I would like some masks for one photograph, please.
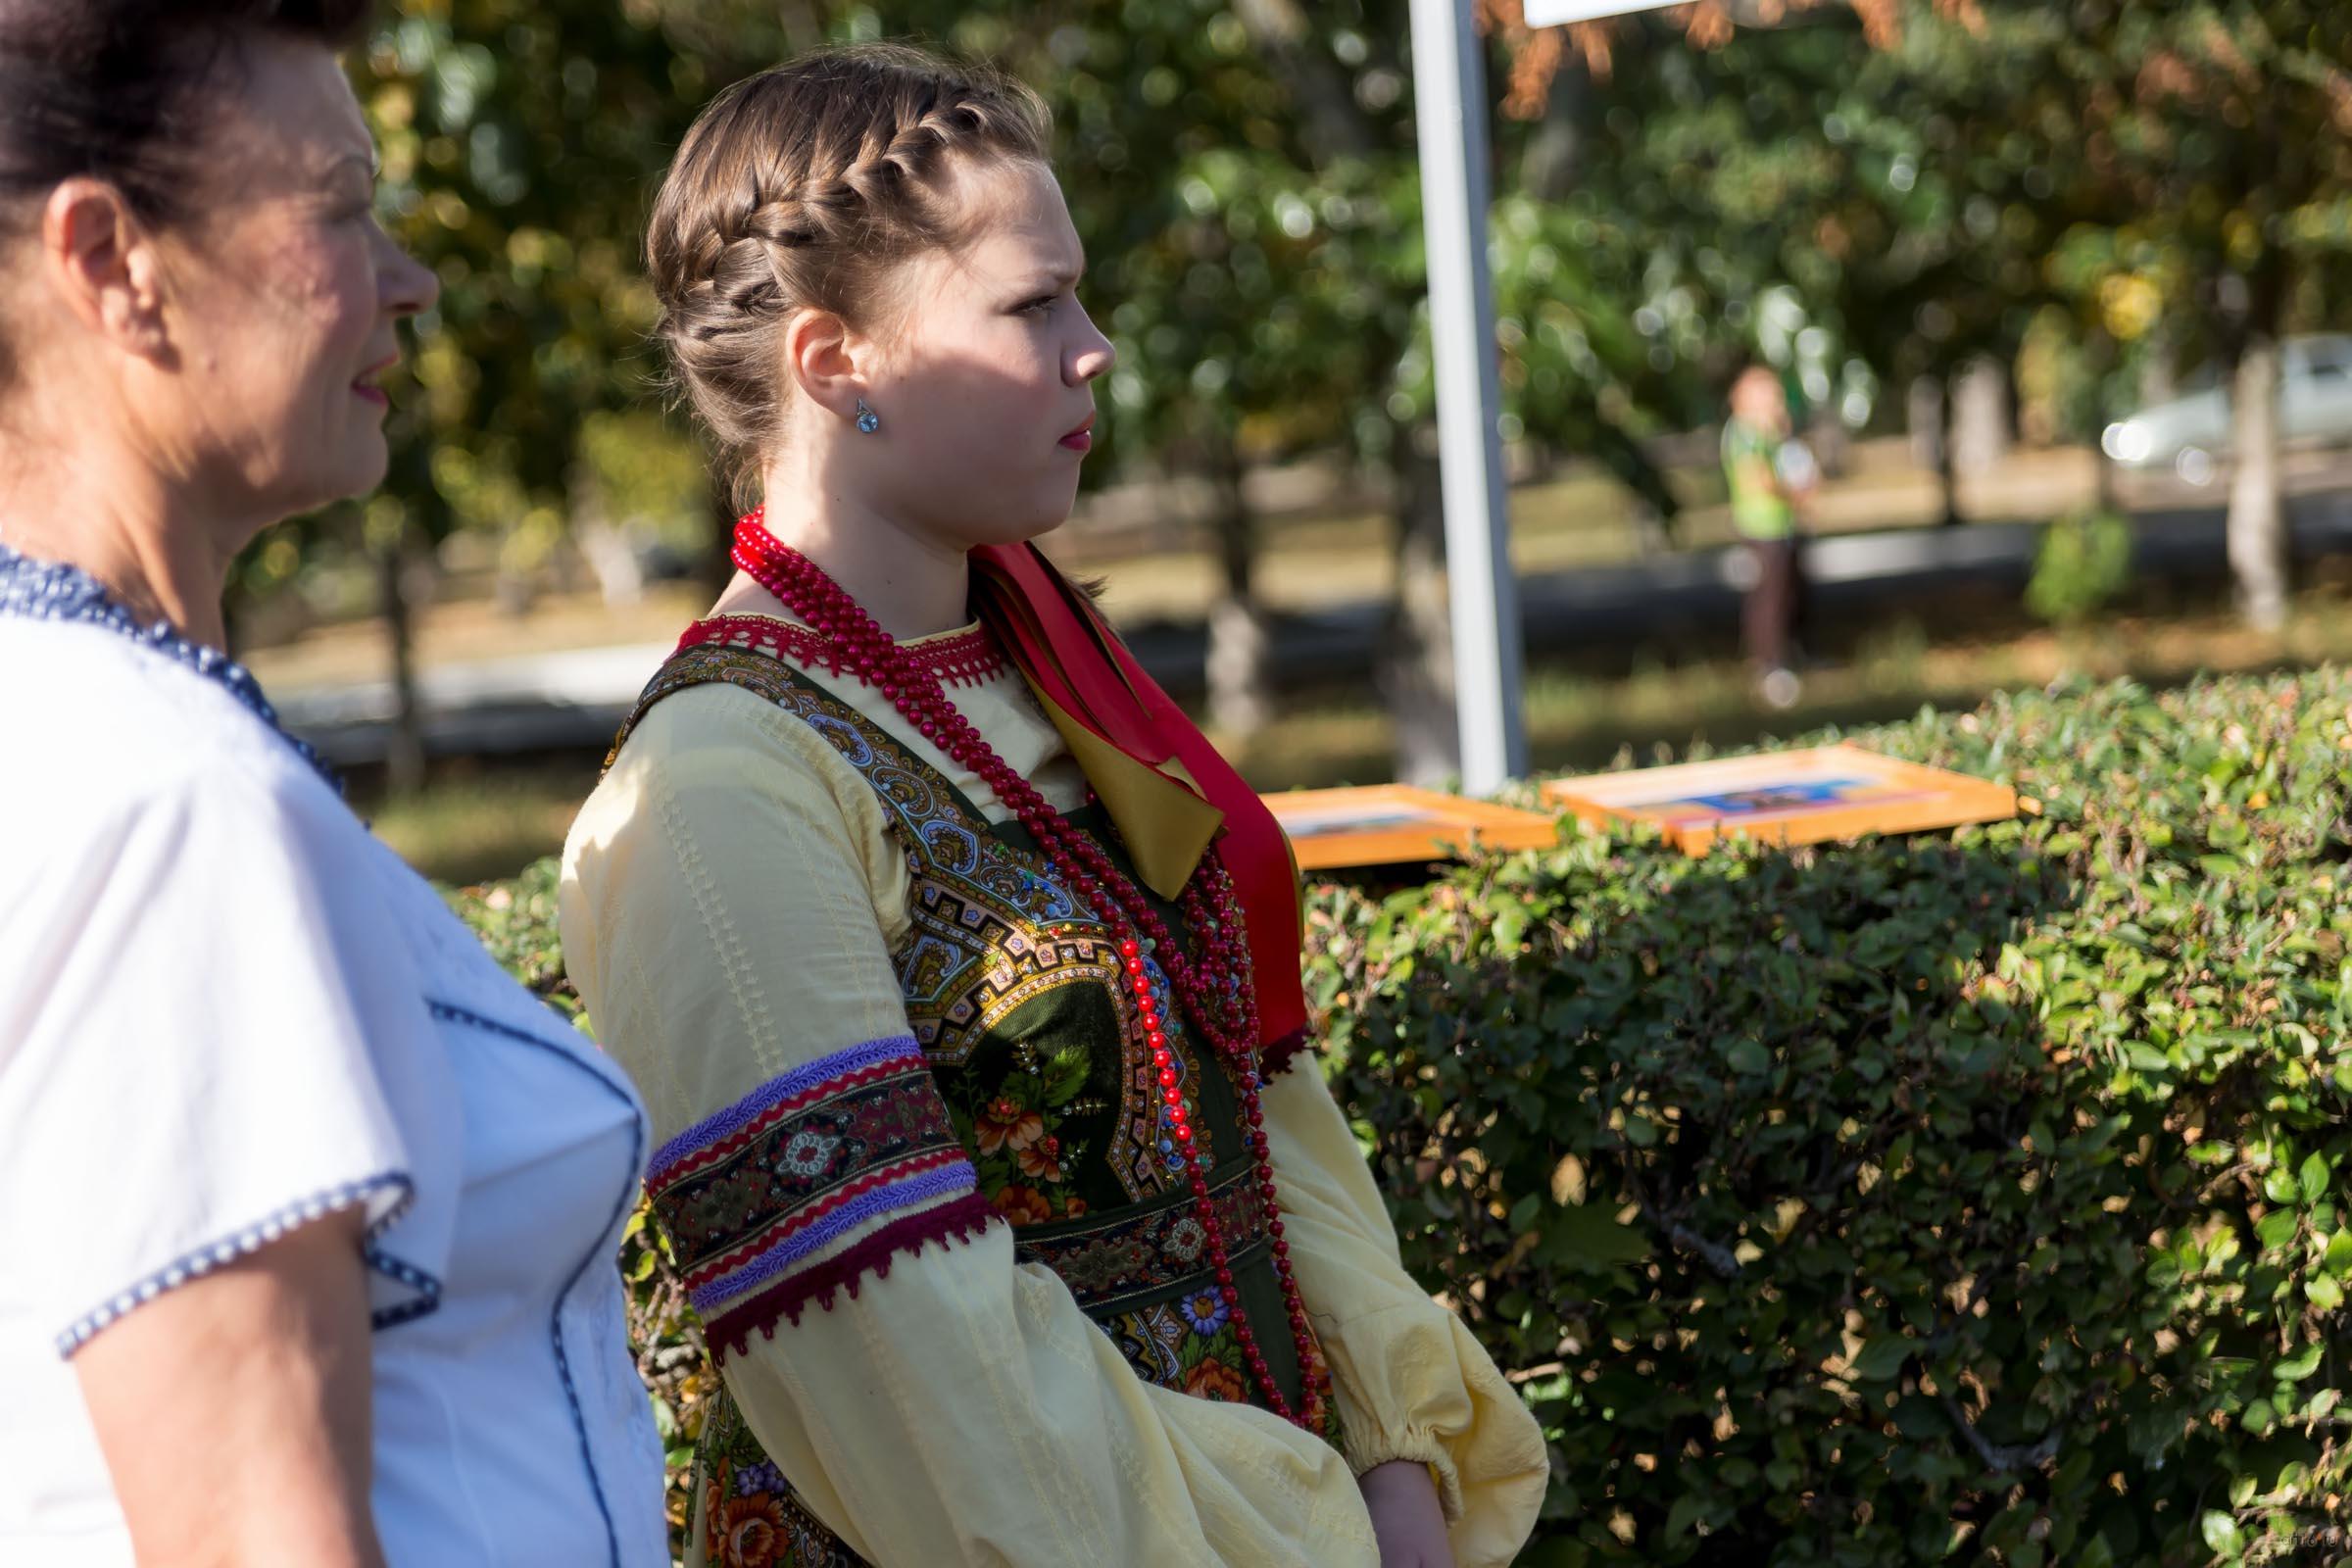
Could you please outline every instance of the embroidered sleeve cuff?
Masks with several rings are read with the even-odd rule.
[[[714,1352],[745,1351],[753,1332],[772,1333],[779,1319],[796,1323],[811,1301],[829,1310],[842,1288],[855,1297],[864,1276],[886,1274],[896,1256],[978,1234],[995,1218],[913,1038],[896,1036],[841,1051],[774,1079],[731,1107],[691,1127],[655,1152],[647,1185]]]

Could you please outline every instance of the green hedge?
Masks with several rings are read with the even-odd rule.
[[[1331,1075],[1374,1157],[1415,1274],[1454,1301],[1538,1411],[1554,1446],[1554,1485],[1529,1564],[2162,1564],[2352,1561],[2345,1287],[2352,1282],[2352,1055],[2345,1051],[2352,918],[2337,891],[2351,854],[2352,676],[2326,671],[2150,694],[2127,684],[2020,696],[1850,737],[1894,755],[2014,781],[2046,804],[2042,818],[1938,836],[1794,853],[1721,852],[1694,862],[1650,843],[1570,836],[1556,851],[1489,859],[1387,898],[1337,885],[1316,891],[1308,983],[1327,1023]],[[547,867],[468,906],[513,966],[561,995]],[[676,1429],[691,1427],[701,1390],[660,1264],[641,1250],[623,1261],[640,1281],[648,1371]]]

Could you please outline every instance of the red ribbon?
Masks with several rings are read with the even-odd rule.
[[[1283,1065],[1303,1039],[1308,1017],[1299,972],[1301,916],[1297,876],[1288,842],[1261,799],[1144,670],[1084,593],[1069,582],[1032,544],[976,547],[971,553],[973,607],[1014,662],[1043,695],[1101,739],[1179,787],[1184,783],[1164,769],[1171,759],[1181,763],[1201,797],[1224,814],[1222,854],[1247,922],[1261,1030],[1269,1069]]]

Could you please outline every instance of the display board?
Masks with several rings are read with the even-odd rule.
[[[1511,850],[1547,846],[1557,841],[1559,826],[1554,815],[1489,804],[1401,785],[1382,785],[1289,792],[1263,797],[1292,843],[1303,870],[1431,861],[1470,848]]]
[[[1840,745],[1557,780],[1544,786],[1544,797],[1596,827],[1627,820],[1655,822],[1669,842],[1690,854],[1701,854],[1724,835],[1740,835],[1782,844],[1805,844],[1877,833],[1902,833],[2005,819],[2036,808],[2011,789],[1956,772],[1905,762],[1854,747]]]

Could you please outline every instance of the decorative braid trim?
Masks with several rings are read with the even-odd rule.
[[[855,1299],[867,1276],[886,1277],[898,1256],[918,1254],[926,1246],[976,1240],[1003,1217],[976,1193],[948,1204],[891,1222],[835,1255],[775,1283],[759,1295],[705,1322],[706,1337],[714,1352],[748,1353],[751,1335],[756,1332],[772,1339],[780,1319],[796,1326],[810,1303],[832,1311],[838,1293],[844,1290]]]
[[[867,1199],[872,1207],[871,1195],[948,1170],[968,1166],[968,1157],[961,1149],[943,1149],[868,1172],[789,1216],[770,1233],[695,1268],[683,1277],[691,1293],[698,1293],[752,1266],[782,1244],[848,1205]],[[920,1192],[889,1194],[877,1201],[902,1206],[921,1200]],[[966,1168],[951,1184],[970,1188],[975,1179]]]
[[[1261,1048],[1260,1066],[1261,1078],[1270,1080],[1292,1070],[1302,1056],[1312,1057],[1320,1054],[1318,1048],[1311,1041],[1307,1030],[1300,1028]]]
[[[921,1052],[911,1036],[888,1037],[825,1056],[773,1080],[730,1107],[694,1125],[660,1148],[651,1162],[646,1182],[655,1189],[663,1188],[740,1149],[792,1112],[825,1096],[904,1072],[909,1064],[921,1064]]]
[[[696,646],[715,645],[753,651],[837,675],[844,674],[835,646],[808,628],[776,617],[755,614],[732,614],[708,618],[691,625],[678,642],[677,653]],[[920,667],[950,686],[979,686],[991,681],[1010,666],[1004,655],[985,629],[976,625],[965,630],[903,645]]]

